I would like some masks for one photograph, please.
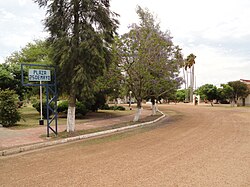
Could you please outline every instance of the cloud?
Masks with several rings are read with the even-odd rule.
[[[122,34],[128,31],[128,26],[134,23],[138,23],[138,17],[136,13],[136,6],[139,5],[143,8],[148,8],[157,18],[160,22],[162,31],[170,30],[174,43],[182,48],[184,57],[193,52],[197,57],[197,62],[195,66],[195,70],[197,78],[197,85],[201,85],[207,83],[219,84],[234,80],[242,79],[250,79],[250,44],[250,24],[249,20],[250,14],[250,0],[212,0],[208,1],[194,0],[153,0],[128,0],[124,1],[114,0],[111,3],[111,9],[120,15],[119,20],[121,24],[118,32]],[[4,58],[27,44],[35,39],[42,38],[48,35],[45,31],[41,22],[45,17],[45,11],[41,9],[31,0],[10,0],[6,1],[0,1],[0,64]]]
[[[2,63],[4,58],[5,58],[15,51],[19,50],[23,47],[28,43],[33,41],[35,39],[45,38],[48,34],[44,31],[44,27],[41,23],[42,19],[46,16],[44,10],[38,8],[38,5],[34,4],[32,0],[19,0],[18,3],[14,0],[7,1],[0,1],[0,31],[1,29],[0,36],[0,63]]]

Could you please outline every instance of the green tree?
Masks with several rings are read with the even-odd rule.
[[[15,92],[12,90],[8,90],[9,89],[5,90],[0,90],[0,124],[1,124],[5,127],[7,127],[12,126],[16,124],[16,122],[20,121],[21,117],[20,114],[17,109],[17,105],[15,103]]]
[[[210,102],[213,107],[213,100],[217,99],[217,87],[211,84],[206,84],[202,86],[197,90],[197,93],[202,97],[200,98],[206,100],[210,101]]]
[[[235,102],[237,106],[237,102],[239,98],[243,98],[242,99],[247,97],[249,95],[250,91],[245,83],[244,83],[240,81],[231,81],[233,82],[228,82],[228,84],[231,88],[232,86],[233,92],[232,90],[231,96],[233,100],[234,104]]]
[[[34,40],[34,42],[29,43],[19,51],[17,52],[13,52],[10,56],[5,59],[5,63],[0,66],[0,68],[4,68],[5,70],[6,71],[1,71],[0,76],[7,72],[9,73],[9,78],[5,77],[5,81],[3,81],[1,81],[0,86],[2,88],[7,88],[13,90],[19,95],[19,99],[22,100],[27,96],[28,97],[35,94],[39,93],[38,89],[40,88],[36,87],[26,87],[22,86],[21,79],[21,69],[20,64],[22,63],[33,64],[51,64],[51,61],[49,56],[51,51],[48,42],[40,40]],[[28,79],[28,74],[26,68],[24,71],[24,79]],[[10,81],[6,82],[8,79]]]
[[[2,90],[5,89],[12,87],[12,82],[14,79],[14,78],[11,74],[6,67],[6,65],[2,64],[0,64],[0,87]]]
[[[4,90],[5,89],[13,90],[19,96],[19,100],[23,100],[24,98],[25,93],[27,93],[30,89],[31,88],[24,87],[21,82],[21,70],[20,65],[16,64],[11,64],[3,63],[5,64],[0,64],[0,89]]]
[[[231,103],[233,100],[233,91],[234,91],[232,87],[227,84],[221,84],[221,87],[223,88],[218,88],[218,101],[219,99],[222,103],[226,101],[227,100],[229,100]]]
[[[100,75],[102,75],[103,71],[109,64],[111,56],[110,44],[113,42],[113,37],[118,26],[118,22],[115,18],[116,14],[110,10],[109,0],[70,0],[66,1],[60,0],[35,0],[38,5],[47,9],[47,16],[45,20],[45,26],[50,34],[50,40],[53,51],[53,62],[58,68],[58,79],[63,91],[69,95],[69,105],[67,118],[67,131],[75,131],[75,114],[76,98],[84,95],[91,94],[93,80]]]
[[[13,52],[10,56],[5,59],[5,63],[10,64],[31,63],[48,64],[50,64],[52,63],[50,57],[51,49],[48,42],[47,41],[39,40],[34,40],[33,42],[29,43],[19,51]]]
[[[104,72],[103,76],[98,77],[96,81],[95,82],[95,90],[97,90],[97,92],[101,92],[112,99],[116,99],[122,95],[124,95],[126,94],[123,88],[124,82],[124,78],[121,72],[121,68],[120,68],[118,63],[119,61],[119,57],[116,50],[115,49],[114,45],[112,50],[112,54],[113,56],[112,61],[108,69],[105,69]]]
[[[127,86],[127,90],[132,92],[137,102],[137,112],[133,121],[138,121],[141,113],[141,103],[143,99],[151,98],[152,104],[160,96],[173,88],[177,89],[179,82],[178,75],[179,67],[182,57],[179,47],[173,45],[172,38],[168,32],[161,32],[159,24],[155,20],[152,14],[148,10],[144,10],[140,7],[137,7],[137,11],[140,21],[139,25],[135,24],[131,27],[130,31],[122,36],[117,49],[120,53],[120,64],[125,75],[125,82]],[[152,106],[153,110],[155,109],[155,105]]]
[[[186,90],[182,89],[183,90],[177,90],[176,95],[176,100],[179,102],[184,102],[185,100]]]

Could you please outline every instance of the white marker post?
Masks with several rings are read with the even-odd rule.
[[[42,104],[43,106],[42,99],[42,85],[41,87],[42,81],[40,81],[40,116],[39,125],[44,125],[43,117],[42,110],[43,112],[43,107]]]
[[[50,70],[34,69],[29,69],[29,81],[40,81],[40,116],[39,125],[44,125],[43,117],[42,112],[43,111],[42,108],[42,85],[41,87],[42,81],[51,81],[51,77]]]

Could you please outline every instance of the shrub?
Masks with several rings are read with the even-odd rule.
[[[1,91],[0,92],[0,123],[5,127],[7,127],[15,125],[21,118],[20,114],[17,109],[17,105],[15,103],[15,92],[10,90],[3,90]]]
[[[125,107],[121,106],[117,106],[117,110],[119,110],[124,111],[125,109]]]
[[[102,110],[110,110],[110,108],[108,104],[105,104],[99,108]]]
[[[88,111],[88,110],[85,105],[84,103],[77,101],[76,104],[76,116],[77,114],[86,115]]]
[[[117,110],[124,111],[125,109],[125,107],[121,106],[110,106],[109,109],[112,110]]]
[[[84,103],[77,101],[76,104],[76,115],[85,115],[87,114],[88,110],[85,105]],[[67,114],[68,106],[68,101],[66,100],[62,100],[64,101],[59,101],[58,104],[58,110],[56,111],[60,112],[64,112],[63,113]]]
[[[57,111],[60,112],[65,113],[66,115],[68,108],[68,101],[66,100],[62,100],[64,101],[59,101],[58,103],[58,107]]]
[[[47,105],[45,101],[43,101],[42,106],[42,114],[44,118],[47,118]],[[40,108],[40,102],[36,102],[38,103],[34,103],[32,106],[40,113],[41,109]],[[54,107],[54,103],[51,103],[50,106],[53,110]],[[52,114],[52,112],[50,109],[49,111],[49,116],[53,115]]]

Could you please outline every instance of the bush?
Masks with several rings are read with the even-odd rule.
[[[125,107],[121,106],[117,106],[117,110],[124,111],[125,111]]]
[[[100,109],[103,108],[106,103],[106,98],[104,93],[100,92],[96,93],[94,93],[94,97],[90,99],[88,99],[84,101],[86,108],[92,111],[93,112],[97,112],[99,108]]]
[[[109,109],[112,110],[117,110],[124,111],[125,109],[125,107],[121,106],[110,106]]]
[[[20,114],[17,109],[17,105],[15,103],[15,92],[13,91],[7,90],[4,90],[0,91],[0,123],[5,127],[7,127],[15,125],[21,118]]]
[[[63,101],[59,101],[58,104],[58,110],[57,108],[58,113],[61,112],[66,114],[68,109],[68,101],[64,100]]]
[[[42,113],[43,117],[47,119],[47,105],[45,101],[42,103]],[[38,103],[34,103],[32,106],[40,113],[41,109],[40,108],[40,102],[36,102]],[[53,110],[54,107],[54,103],[51,103],[50,106]],[[49,116],[53,115],[52,114],[52,112],[50,109],[49,111]]]
[[[102,110],[110,110],[110,108],[108,104],[105,104],[99,108]]]
[[[76,116],[77,114],[86,115],[88,111],[88,110],[85,105],[84,103],[77,101],[76,104]]]
[[[84,103],[77,101],[76,104],[76,115],[85,115],[87,114],[88,110],[85,105]],[[58,103],[58,112],[61,112],[67,114],[68,106],[68,101],[64,100],[59,102]]]

